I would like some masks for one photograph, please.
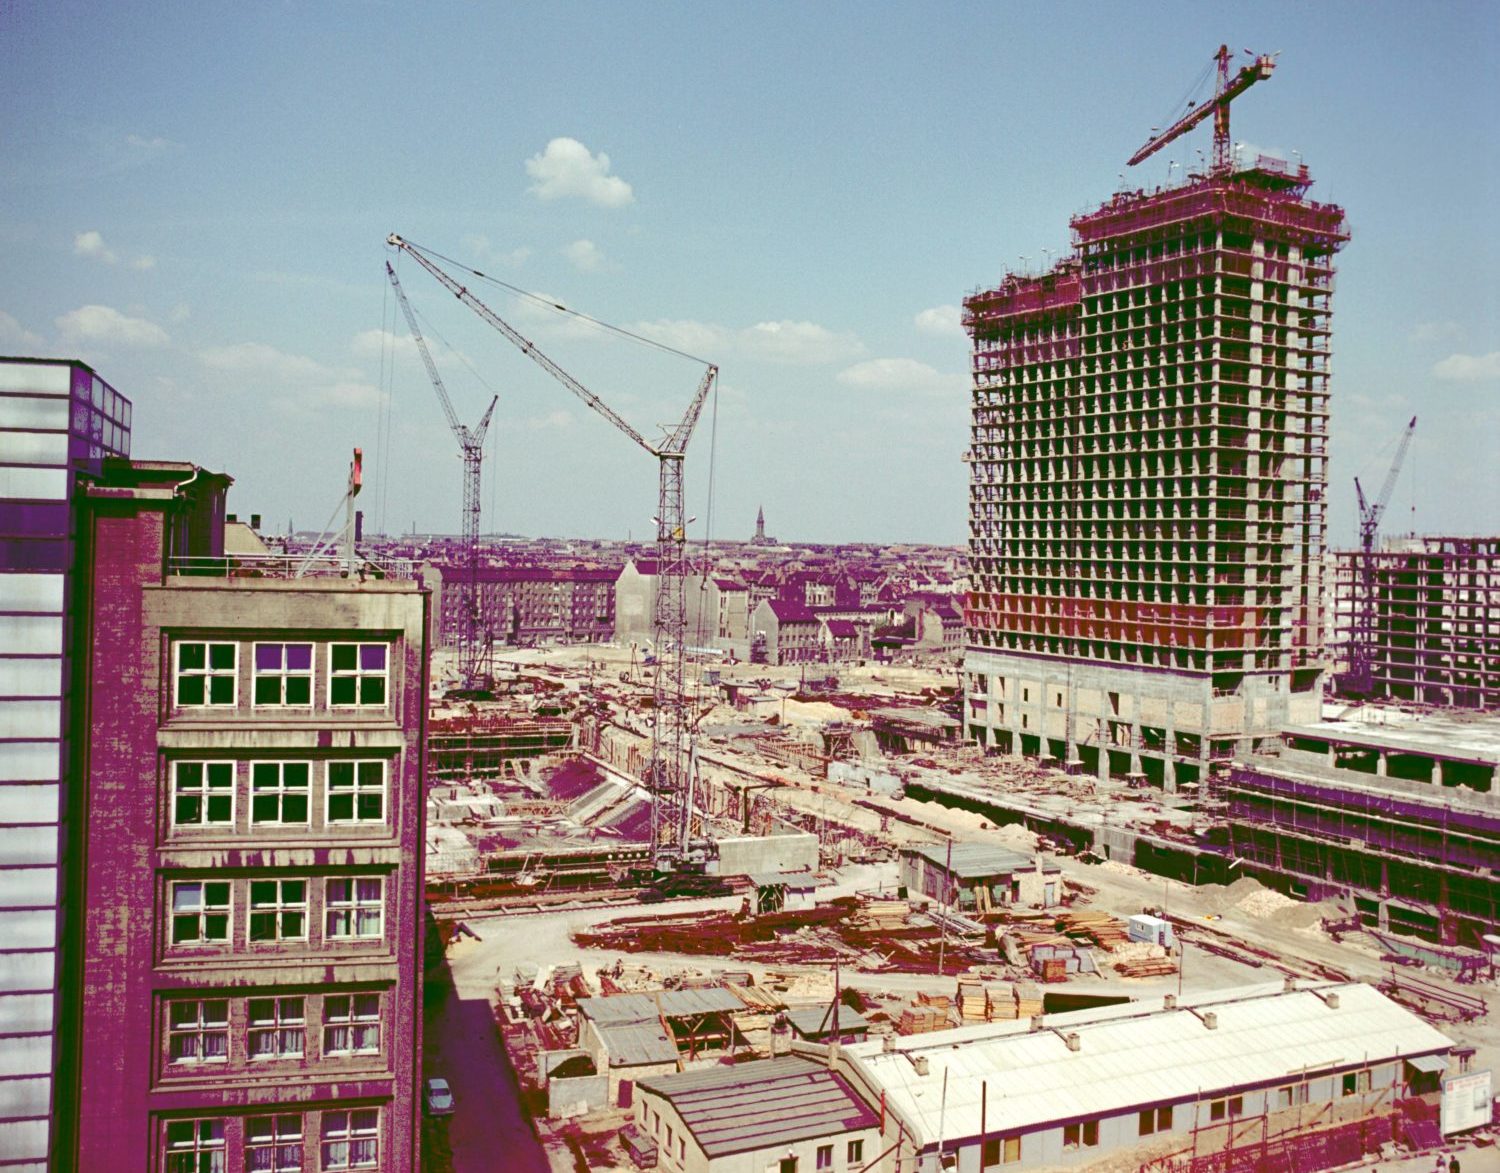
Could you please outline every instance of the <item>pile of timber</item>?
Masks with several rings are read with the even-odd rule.
[[[891,932],[905,928],[911,905],[906,900],[873,898],[864,902],[853,920],[855,924],[862,928],[877,932]]]
[[[957,988],[957,1000],[961,1019],[966,1022],[988,1021],[988,992],[983,982],[959,981]]]
[[[1143,957],[1132,959],[1119,959],[1112,964],[1122,977],[1135,978],[1166,976],[1177,972],[1177,964],[1170,958],[1163,956],[1159,957]]]
[[[952,1025],[947,1007],[919,1004],[904,1009],[896,1025],[899,1033],[903,1035],[912,1035],[946,1029]]]
[[[1017,1018],[1029,1018],[1043,1013],[1043,995],[1039,985],[1030,981],[1019,981],[1014,984],[1014,994]]]
[[[1105,913],[1080,910],[1057,913],[1057,923],[1060,930],[1070,938],[1091,941],[1107,951],[1112,951],[1129,940],[1127,926],[1124,922]]]

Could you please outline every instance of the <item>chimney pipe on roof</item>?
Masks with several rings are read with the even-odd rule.
[[[1164,1009],[1169,1010],[1177,1008],[1177,999],[1175,994],[1168,993],[1164,996],[1163,1003]]]
[[[1217,1029],[1217,1016],[1215,1012],[1211,1011],[1207,1011],[1201,1015],[1201,1019],[1206,1029],[1213,1030]]]
[[[1081,1038],[1077,1031],[1069,1032],[1064,1036],[1067,1047],[1070,1052],[1078,1052],[1081,1048]]]
[[[1039,1033],[1044,1027],[1044,1016],[1041,1014],[1031,1016],[1029,1028],[1031,1033]]]
[[[930,1070],[930,1066],[928,1057],[924,1055],[918,1055],[913,1058],[914,1067],[916,1072],[919,1076],[927,1076]]]

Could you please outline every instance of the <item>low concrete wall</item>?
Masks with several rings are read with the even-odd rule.
[[[828,779],[848,785],[864,787],[872,792],[898,796],[902,793],[903,786],[900,778],[894,774],[844,761],[831,761],[828,766]]]
[[[723,876],[815,870],[818,864],[818,838],[813,833],[792,833],[765,837],[737,837],[717,840],[718,860],[710,869]]]

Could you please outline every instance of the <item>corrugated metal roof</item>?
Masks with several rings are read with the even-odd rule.
[[[956,843],[952,843],[951,874],[964,879],[1012,874],[1033,869],[1036,863],[1033,857],[1005,848],[979,843]],[[948,844],[920,844],[904,848],[903,852],[920,855],[941,869],[948,865]]]
[[[1293,1080],[1303,1073],[1447,1051],[1453,1042],[1373,988],[1356,983],[1327,983],[1287,992],[1278,983],[1183,998],[1175,1010],[1163,1010],[1161,999],[1045,1017],[1046,1030],[1031,1033],[1027,1022],[964,1027],[920,1036],[920,1042],[884,1054],[879,1043],[857,1043],[844,1050],[923,1146],[936,1143],[945,1071],[947,1088],[944,1130],[949,1140],[979,1135],[982,1086],[987,1085],[986,1124],[989,1133],[1024,1130],[1051,1123],[1128,1111],[1146,1105],[1206,1098],[1235,1088]],[[1193,1010],[1215,1012],[1217,1028],[1209,1029]],[[919,1054],[928,1058],[928,1074],[918,1076],[912,1059]],[[1077,1031],[1081,1049],[1070,1051],[1062,1034]],[[1336,1009],[1324,1001],[1330,993],[1338,994]]]
[[[678,1047],[656,1019],[650,1022],[599,1024],[595,1027],[607,1054],[610,1068],[675,1063],[679,1057]]]
[[[744,1009],[743,1003],[733,993],[720,987],[697,989],[665,990],[658,993],[633,993],[577,999],[578,1010],[595,1023],[608,1025],[655,1022],[661,1017],[685,1017],[710,1013],[737,1012]]]
[[[781,872],[747,873],[747,877],[756,887],[775,886],[785,886],[796,889],[808,889],[826,886],[832,883],[828,879],[816,876],[806,870],[796,872]]]
[[[842,1078],[819,1064],[792,1056],[650,1078],[638,1082],[638,1089],[662,1096],[672,1104],[708,1158],[742,1152],[775,1148],[811,1138],[831,1137],[878,1126],[879,1120]]]
[[[833,1033],[833,1016],[829,1006],[804,1006],[789,1008],[785,1012],[791,1025],[806,1038],[817,1038]],[[838,1028],[841,1035],[851,1033],[866,1033],[870,1024],[860,1013],[847,1006],[841,1005],[838,1010]]]

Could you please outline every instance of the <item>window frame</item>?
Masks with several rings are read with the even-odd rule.
[[[321,1170],[332,1171],[378,1168],[380,1155],[380,1108],[325,1109],[321,1114],[319,1134]],[[362,1142],[373,1145],[367,1157],[354,1155],[353,1146]],[[336,1145],[346,1146],[343,1160],[336,1160],[329,1151]],[[342,1127],[335,1127],[335,1122],[341,1119]]]
[[[307,999],[305,995],[273,995],[247,998],[246,1015],[246,1057],[250,1062],[259,1063],[302,1057],[306,1056],[307,1010]],[[257,1050],[257,1036],[269,1036],[276,1042],[275,1050]],[[295,1050],[288,1049],[284,1041],[293,1035],[300,1037]],[[261,1007],[263,1016],[266,1004],[270,1005],[270,1017],[256,1018],[257,1007]],[[297,1003],[296,1016],[286,1013],[285,1005]]]
[[[239,660],[239,642],[200,638],[196,639],[175,639],[172,644],[173,706],[179,709],[230,709],[238,706]],[[204,685],[203,701],[184,701],[182,697],[183,680],[202,680]],[[183,653],[188,647],[201,646],[204,650],[204,665],[200,668],[184,668],[182,664]],[[227,668],[213,666],[213,648],[232,648],[232,665]],[[213,680],[230,680],[230,700],[212,700]]]
[[[313,770],[311,761],[291,759],[287,760],[251,760],[248,765],[248,822],[251,827],[312,827]],[[286,799],[301,797],[305,804],[304,816],[301,820],[285,818]],[[257,812],[257,797],[275,798],[276,818],[261,818]],[[256,772],[274,767],[276,774],[275,786],[258,789],[259,783]],[[304,773],[303,785],[299,787],[289,787],[287,783],[287,767],[300,768]]]
[[[315,706],[316,644],[309,640],[284,640],[280,641],[256,641],[252,643],[251,668],[251,705],[253,709],[311,710]],[[286,699],[288,681],[303,679],[307,681],[307,700],[294,702]],[[260,665],[261,648],[279,648],[281,664],[278,668],[263,670]],[[277,701],[262,701],[259,696],[259,685],[262,681],[279,680],[278,691],[282,699]],[[305,670],[287,667],[289,648],[307,648],[307,666]]]
[[[253,944],[289,941],[307,941],[309,937],[310,915],[310,881],[305,877],[276,877],[269,879],[250,880],[247,896],[247,941]],[[268,884],[275,889],[275,902],[256,904],[256,888],[263,891]],[[289,915],[301,917],[301,933],[284,932],[284,918]],[[257,917],[263,918],[270,917],[275,930],[272,934],[256,933]],[[301,901],[286,899],[287,885],[299,885],[301,890]]]
[[[834,1146],[830,1143],[817,1145],[815,1152],[815,1159],[814,1168],[817,1173],[827,1173],[834,1168]]]
[[[225,947],[233,940],[233,920],[234,888],[232,882],[225,880],[194,879],[169,881],[168,901],[170,922],[167,943],[174,948],[190,948],[196,946]],[[199,901],[195,909],[179,909],[178,893],[190,887],[200,888]],[[195,916],[199,927],[199,935],[189,938],[178,937],[178,923],[180,918]],[[223,917],[223,931],[221,936],[208,936],[206,930],[208,917]],[[224,904],[209,903],[210,887],[224,889]]]
[[[389,792],[390,760],[383,758],[331,759],[325,763],[324,809],[323,813],[325,826],[363,826],[386,825],[389,821]],[[361,799],[368,797],[370,790],[361,776],[363,767],[376,766],[380,772],[378,787],[380,815],[376,818],[361,817]],[[334,817],[333,806],[335,797],[350,799],[350,817]],[[334,768],[347,766],[350,770],[349,784],[335,789]]]
[[[166,1001],[165,1028],[167,1047],[167,1063],[169,1067],[195,1067],[207,1064],[227,1064],[230,1057],[230,1018],[228,998],[173,998]],[[216,1055],[206,1054],[205,1040],[215,1036],[222,1038],[223,1051]],[[176,1055],[178,1041],[185,1039],[195,1040],[195,1055]],[[212,1020],[206,1017],[206,1007],[222,1006],[222,1019]],[[190,1021],[176,1022],[178,1012],[190,1006],[193,1010],[193,1017]]]
[[[386,908],[386,885],[384,876],[340,876],[326,878],[324,885],[324,940],[329,941],[371,941],[384,939],[384,916]],[[376,932],[361,931],[362,916],[373,910],[376,915]],[[348,931],[336,932],[332,924],[336,916],[347,917]],[[377,886],[377,896],[369,896],[360,886],[373,883]],[[336,898],[333,890],[335,885],[347,885],[346,895]]]
[[[322,1010],[322,1056],[327,1057],[379,1054],[382,1049],[381,997],[378,991],[353,991],[348,993],[324,995]],[[330,1034],[335,1031],[347,1032],[348,1046],[338,1047],[330,1045]],[[353,1045],[372,1027],[376,1043],[372,1046]],[[340,1016],[331,1004],[338,1001],[347,1002],[347,1010]],[[373,1001],[373,1011],[365,1010],[361,1014],[360,998]]]
[[[170,825],[173,830],[182,829],[234,828],[236,821],[237,762],[232,759],[178,759],[170,762]],[[229,804],[228,818],[212,819],[208,817],[213,798],[226,796],[214,792],[226,789],[216,784],[209,771],[217,769],[228,769],[227,797]],[[200,819],[193,821],[182,820],[179,813],[179,802],[196,797],[200,805]],[[198,767],[200,774],[196,787],[190,789],[184,785],[181,775],[185,767]]]
[[[245,1173],[302,1173],[305,1166],[305,1128],[301,1113],[277,1113],[269,1116],[246,1116],[244,1132]],[[283,1163],[283,1150],[295,1146],[295,1164]],[[255,1164],[257,1153],[270,1153],[270,1165]],[[269,1133],[255,1136],[256,1125],[269,1125]],[[293,1122],[295,1134],[283,1134],[282,1129],[289,1122]]]
[[[227,1165],[226,1121],[224,1117],[196,1117],[192,1118],[164,1121],[162,1136],[163,1173],[202,1173],[203,1167],[198,1160],[205,1155],[209,1157],[208,1173],[225,1173]],[[180,1135],[183,1126],[188,1126],[190,1132],[185,1142],[174,1139],[174,1131]]]
[[[391,702],[390,676],[393,644],[389,641],[342,641],[328,643],[328,708],[332,710],[368,709],[387,709]],[[363,661],[365,649],[382,649],[383,663],[379,670],[364,668]],[[337,668],[334,661],[338,651],[350,648],[355,649],[355,666],[351,668]],[[382,682],[380,701],[368,701],[363,699],[366,681],[377,679]],[[336,699],[337,684],[352,680],[355,690],[355,700],[341,702]]]
[[[846,1163],[852,1165],[863,1161],[863,1138],[858,1138],[847,1141],[846,1158]]]

